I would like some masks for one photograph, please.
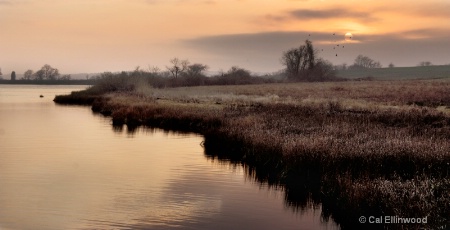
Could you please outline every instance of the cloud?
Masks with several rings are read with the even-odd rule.
[[[315,48],[320,51],[319,56],[331,61],[335,64],[346,63],[352,63],[355,57],[359,54],[367,55],[382,62],[382,64],[386,65],[392,62],[399,66],[413,66],[422,61],[426,60],[436,64],[448,64],[450,57],[450,43],[447,41],[450,36],[450,32],[442,30],[432,29],[422,29],[382,35],[358,34],[354,34],[354,38],[358,42],[348,43],[343,43],[344,34],[336,34],[336,37],[331,34],[325,33],[310,33],[305,31],[289,32],[271,32],[247,34],[235,34],[201,37],[182,41],[182,44],[189,47],[197,52],[201,52],[209,54],[214,57],[225,59],[237,65],[245,65],[244,68],[255,69],[259,69],[263,71],[276,71],[282,67],[279,60],[283,52],[289,49],[303,44],[306,39],[312,40]],[[337,50],[336,44],[341,44]],[[345,48],[341,47],[345,44]]]
[[[269,14],[264,16],[266,20],[277,22],[282,22],[286,21],[299,20],[303,21],[308,20],[325,20],[341,18],[348,18],[364,22],[371,22],[379,20],[368,12],[357,11],[353,11],[342,8],[333,8],[329,9],[319,10],[301,9],[289,11],[278,15]]]
[[[425,39],[427,40],[441,38],[446,38],[450,37],[450,32],[446,30],[429,28],[422,28],[424,29],[419,29],[406,31],[398,33],[397,35],[399,38],[420,39]]]
[[[12,1],[6,0],[0,0],[0,5],[12,5],[13,4]]]
[[[430,2],[426,2],[415,4],[386,5],[378,9],[378,11],[384,11],[396,13],[402,13],[407,14],[413,16],[424,18],[445,18],[450,19],[450,3],[442,1],[435,1],[430,4],[431,0]]]
[[[245,34],[237,34],[223,35],[202,37],[181,41],[186,45],[203,50],[215,53],[216,52],[220,53],[225,52],[231,54],[239,54],[243,52],[262,53],[269,51],[275,51],[301,43],[306,39],[308,39],[308,32],[265,32],[267,33]]]
[[[363,20],[365,21],[370,20],[374,20],[374,19],[371,15],[366,12],[358,12],[352,11],[342,8],[335,8],[331,9],[321,10],[316,10],[302,9],[291,11],[290,14],[292,16],[296,19],[303,20],[323,19],[346,18],[353,18]]]
[[[278,27],[281,23],[288,24],[296,23],[301,22],[307,22],[313,20],[323,20],[327,21],[341,19],[349,19],[355,23],[361,23],[366,25],[372,23],[380,21],[372,12],[356,11],[338,7],[339,8],[333,8],[318,10],[304,9],[300,9],[288,11],[280,13],[273,13],[264,15],[262,21],[267,25],[272,25],[272,27]],[[261,24],[261,20],[256,20],[256,24]]]
[[[233,34],[227,35],[209,36],[186,40],[181,41],[183,46],[189,47],[197,53],[210,56],[207,61],[208,65],[212,65],[214,61],[224,63],[229,66],[235,65],[252,70],[259,70],[263,72],[272,72],[281,69],[280,59],[283,52],[289,49],[304,44],[305,39],[318,40],[332,40],[334,35],[325,33],[315,33],[311,34],[303,31],[297,32],[273,32],[246,34]]]
[[[0,0],[0,6],[4,5],[5,6],[10,6],[24,4],[30,3],[30,1],[28,0],[13,0],[15,1],[11,0]]]
[[[146,3],[149,4],[153,5],[158,4],[175,4],[190,3],[205,4],[209,5],[218,3],[214,0],[145,0]]]

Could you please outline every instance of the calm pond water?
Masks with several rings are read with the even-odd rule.
[[[202,146],[203,137],[199,135],[167,132],[158,129],[140,128],[132,132],[112,127],[110,119],[92,113],[89,107],[56,105],[52,101],[55,95],[83,89],[87,86],[45,86],[23,85],[0,85],[0,229],[202,229],[338,229],[334,223],[324,221],[319,206],[300,211],[286,204],[285,195],[281,188],[274,188],[257,182],[247,175],[243,167],[207,157]]]

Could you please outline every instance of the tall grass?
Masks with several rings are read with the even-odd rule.
[[[303,83],[299,84],[271,84],[247,86],[217,86],[159,89],[148,87],[144,84],[98,93],[92,105],[93,110],[111,116],[115,125],[127,124],[130,128],[142,125],[184,131],[194,131],[205,135],[205,151],[209,157],[229,160],[246,166],[249,175],[261,182],[284,186],[289,203],[293,205],[304,204],[305,197],[323,205],[323,217],[331,217],[344,227],[355,226],[360,215],[394,215],[408,217],[428,216],[429,226],[436,228],[448,226],[450,196],[446,192],[450,187],[450,80],[427,81]],[[291,198],[296,194],[302,194],[300,201]]]

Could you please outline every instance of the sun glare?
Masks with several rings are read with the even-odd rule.
[[[345,35],[345,41],[352,41],[353,37],[353,34],[349,32],[348,31]]]

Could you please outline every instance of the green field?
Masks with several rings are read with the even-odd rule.
[[[428,66],[406,67],[383,68],[365,69],[354,69],[340,70],[337,72],[337,76],[342,78],[351,79],[366,79],[389,80],[395,80],[418,79],[429,79],[446,78],[450,78],[450,65],[443,65],[441,66]]]

